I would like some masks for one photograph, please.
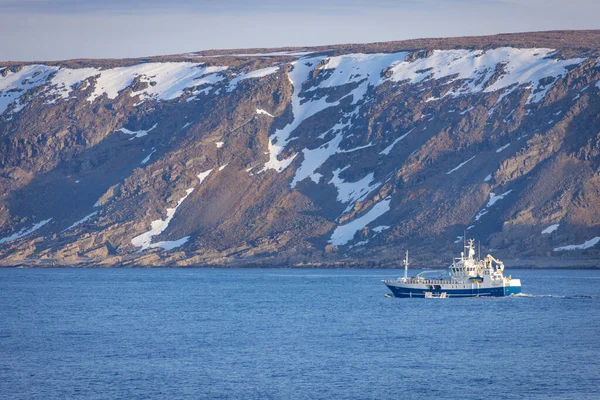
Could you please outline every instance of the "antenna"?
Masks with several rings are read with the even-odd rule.
[[[461,259],[465,260],[464,259],[464,253],[466,249],[466,230],[463,230],[463,251],[461,251]]]
[[[408,250],[406,250],[406,254],[404,262],[405,267],[404,280],[407,280],[407,274],[409,261],[408,260]]]

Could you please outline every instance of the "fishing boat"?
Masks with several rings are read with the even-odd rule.
[[[500,297],[513,295],[521,292],[521,280],[504,276],[504,266],[503,262],[494,258],[491,254],[487,254],[484,259],[475,258],[474,239],[464,242],[464,250],[459,258],[455,258],[450,266],[444,271],[425,271],[411,277],[407,276],[409,263],[407,250],[404,262],[404,276],[395,280],[385,280],[381,281],[391,290],[394,297],[410,298],[414,297],[419,298],[475,297]]]

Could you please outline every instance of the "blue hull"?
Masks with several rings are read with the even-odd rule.
[[[447,293],[447,297],[503,297],[521,293],[521,286],[512,286],[492,288],[457,289],[432,290],[399,287],[386,285],[393,293],[394,297],[405,298],[409,298],[413,297],[418,298],[425,298],[425,292],[431,292],[434,296],[442,293],[443,292]]]

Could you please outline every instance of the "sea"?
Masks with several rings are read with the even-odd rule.
[[[0,269],[0,399],[497,399],[600,399],[600,270],[512,270],[508,272],[522,281],[523,295],[505,298],[389,299],[382,279],[397,278],[402,270],[319,269]]]

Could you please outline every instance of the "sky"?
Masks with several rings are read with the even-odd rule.
[[[182,53],[210,49],[231,49],[323,45],[345,43],[362,43],[432,37],[445,37],[565,29],[600,29],[600,0],[299,0],[169,0],[0,0],[0,61],[59,60],[77,58],[120,58]]]

